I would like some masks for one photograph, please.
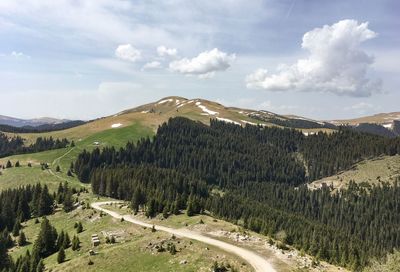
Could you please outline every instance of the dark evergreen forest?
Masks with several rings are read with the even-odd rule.
[[[55,140],[51,137],[47,138],[43,137],[38,137],[34,143],[28,146],[24,146],[24,139],[18,136],[14,137],[9,137],[3,133],[0,132],[0,157],[6,157],[12,155],[18,154],[27,153],[39,152],[47,150],[62,148],[66,147],[70,142],[65,138],[60,140],[55,138]]]
[[[74,189],[69,188],[67,183],[60,184],[57,192],[50,194],[46,185],[37,184],[33,186],[30,185],[16,189],[11,189],[0,192],[0,271],[15,272],[42,272],[45,268],[42,259],[47,257],[62,249],[66,249],[72,246],[72,250],[79,249],[79,240],[76,236],[72,241],[66,232],[62,231],[58,233],[45,216],[53,213],[56,203],[63,204],[63,208],[66,213],[73,209],[73,204],[72,195],[78,192]],[[41,216],[41,225],[40,231],[33,244],[32,252],[27,251],[26,255],[22,255],[14,262],[8,254],[8,250],[16,245],[23,246],[27,244],[26,238],[21,223],[35,217],[38,224]],[[12,239],[11,235],[16,238]]]
[[[284,233],[283,242],[294,246],[327,261],[357,270],[368,264],[368,260],[374,256],[382,256],[400,246],[400,190],[400,186],[361,187],[352,183],[348,189],[333,193],[330,187],[312,191],[307,189],[306,183],[345,170],[360,160],[381,155],[391,155],[400,154],[400,138],[386,138],[358,132],[342,127],[336,133],[305,136],[300,132],[292,129],[268,128],[253,126],[244,127],[212,120],[209,126],[182,118],[174,118],[161,126],[153,139],[142,139],[137,144],[129,143],[122,149],[108,148],[81,153],[75,163],[75,171],[82,182],[90,182],[94,193],[131,201],[134,210],[144,209],[150,218],[160,212],[166,215],[185,209],[189,215],[207,210],[216,216],[244,226],[255,231],[273,236]]]

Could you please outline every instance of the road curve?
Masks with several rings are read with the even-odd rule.
[[[247,249],[242,248],[219,240],[208,237],[196,232],[185,229],[175,229],[158,225],[154,225],[156,229],[173,234],[177,236],[183,237],[199,241],[219,248],[223,250],[234,254],[244,259],[254,268],[256,272],[277,272],[268,261],[263,257]],[[102,211],[110,215],[115,218],[119,219],[124,218],[124,220],[132,223],[138,225],[151,228],[153,224],[146,223],[136,219],[129,215],[125,215],[123,216],[116,212],[108,210],[100,206],[110,204],[121,203],[117,201],[107,201],[105,202],[96,202],[91,204],[91,208]]]

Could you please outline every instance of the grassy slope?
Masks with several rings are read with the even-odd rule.
[[[179,252],[174,256],[167,252],[159,253],[148,248],[149,243],[155,244],[161,241],[170,239],[170,235],[160,232],[153,233],[148,229],[144,229],[127,222],[121,222],[109,216],[100,217],[98,212],[90,209],[79,209],[67,214],[60,211],[48,217],[51,222],[59,231],[63,230],[68,232],[71,238],[76,234],[73,224],[78,221],[83,223],[84,231],[78,235],[81,242],[81,247],[79,251],[66,250],[67,262],[59,265],[56,261],[57,253],[45,259],[46,267],[55,271],[208,271],[215,260],[228,262],[243,271],[252,271],[248,265],[242,266],[242,260],[213,248],[207,250],[205,244],[185,239],[179,239],[174,242]],[[30,244],[21,248],[14,247],[11,254],[15,259],[28,250],[32,250],[32,244],[40,228],[40,224],[35,224],[33,219],[24,224],[24,230]],[[94,233],[98,234],[102,244],[94,249],[99,254],[89,257],[88,252],[92,248],[90,236]],[[102,231],[111,232],[117,232],[121,238],[117,238],[117,243],[113,245],[106,244]],[[89,202],[97,199],[88,194],[80,197]],[[89,258],[95,263],[88,267]],[[184,260],[188,261],[185,265],[179,263]]]
[[[178,215],[171,215],[165,220],[161,214],[154,218],[150,219],[146,218],[143,213],[136,215],[136,218],[147,223],[179,229],[187,229],[202,233],[203,235],[210,236],[214,238],[252,250],[263,256],[269,260],[277,271],[284,272],[298,271],[296,269],[304,266],[300,259],[287,257],[290,255],[296,255],[299,253],[293,249],[285,252],[277,250],[272,247],[267,245],[270,237],[247,230],[240,226],[221,220],[217,219],[205,214],[188,217],[184,211]],[[313,268],[309,267],[301,271],[310,271],[314,272],[319,271],[332,272],[340,270],[347,271],[343,268],[339,268],[322,261],[321,265]],[[127,207],[128,203],[124,204],[112,205],[103,206],[107,209],[115,211],[122,215],[128,214],[132,214],[131,209]],[[253,238],[246,241],[239,241],[226,237],[223,233],[230,233],[234,236],[237,234],[244,235],[248,235]],[[311,262],[312,256],[302,258]]]
[[[142,137],[153,136],[153,131],[147,127],[143,126],[139,123],[128,126],[119,128],[109,129],[95,133],[84,138],[76,141],[76,146],[36,153],[17,155],[0,159],[0,164],[4,164],[9,160],[14,163],[19,160],[22,166],[19,168],[13,168],[2,170],[2,174],[0,177],[0,190],[13,187],[40,182],[45,183],[52,189],[56,187],[60,181],[68,180],[74,186],[81,186],[80,182],[74,177],[68,177],[66,174],[71,164],[84,149],[89,150],[95,148],[94,142],[100,142],[99,147],[108,146],[122,147],[129,141],[135,142]],[[50,169],[42,172],[40,163],[45,162],[50,165]],[[61,168],[61,173],[56,173],[55,168],[58,164]],[[28,162],[32,162],[32,168],[27,167]]]
[[[362,183],[375,184],[377,185],[386,182],[393,183],[396,179],[400,177],[400,154],[395,156],[384,156],[376,158],[363,161],[355,165],[352,169],[339,173],[336,175],[318,180],[309,185],[313,188],[318,188],[324,183],[328,185],[332,185],[336,188],[345,188],[351,180],[355,181],[357,183]]]

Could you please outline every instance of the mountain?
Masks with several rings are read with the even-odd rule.
[[[52,133],[52,136],[77,140],[108,130],[127,128],[137,124],[141,126],[156,132],[158,126],[165,122],[170,118],[177,117],[185,117],[208,125],[211,119],[215,119],[244,126],[247,124],[254,125],[283,127],[299,129],[306,135],[314,134],[320,131],[329,132],[337,130],[339,125],[346,125],[356,130],[389,137],[400,136],[400,121],[396,121],[396,118],[400,118],[400,113],[381,114],[373,116],[347,120],[321,121],[294,115],[282,115],[264,110],[256,110],[225,106],[219,103],[208,100],[197,98],[192,99],[176,96],[168,96],[157,101],[122,111],[116,114],[96,119],[86,123],[73,121],[70,126],[67,120],[49,119],[37,119],[25,120],[7,117],[0,119],[0,124],[5,123],[8,119],[8,123],[12,123],[16,126],[27,126],[31,127],[35,125],[38,131],[59,131]],[[41,122],[66,122],[64,128],[59,125],[45,126],[38,124]],[[31,135],[24,135],[24,138],[36,137],[38,135],[33,134]],[[12,132],[27,132],[15,130]],[[4,131],[0,125],[0,130]],[[30,122],[30,126],[26,124]]]
[[[370,116],[367,116],[353,119],[343,120],[334,120],[329,122],[337,126],[342,125],[349,126],[353,128],[358,131],[370,133],[388,137],[393,137],[400,136],[400,112],[393,112],[389,113],[381,113]]]
[[[163,122],[167,120],[171,117],[182,116],[208,124],[211,118],[230,123],[242,125],[250,124],[250,125],[273,126],[290,127],[308,130],[309,129],[319,130],[324,129],[335,129],[335,126],[327,122],[322,122],[297,116],[286,116],[263,110],[254,110],[235,107],[227,107],[219,103],[199,98],[194,99],[190,99],[174,96],[159,99],[158,101],[120,112],[114,117],[138,114]],[[156,118],[149,117],[154,115]]]
[[[332,123],[338,125],[356,125],[362,123],[370,123],[379,124],[383,125],[392,123],[394,121],[400,121],[400,112],[393,112],[389,113],[381,113],[370,116],[366,116],[358,118],[353,119],[341,120],[337,120],[329,121]]]
[[[46,117],[31,119],[23,119],[6,116],[0,115],[0,125],[7,125],[17,127],[21,127],[28,126],[35,127],[43,125],[52,124],[59,124],[67,122],[71,121],[70,120],[62,119],[58,119]]]

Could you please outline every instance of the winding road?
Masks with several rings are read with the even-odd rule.
[[[163,226],[155,225],[153,226],[158,230],[173,234],[177,236],[195,240],[217,247],[227,252],[232,253],[240,257],[245,260],[253,267],[256,272],[277,272],[272,266],[265,258],[250,250],[225,242],[212,238],[203,235],[197,232],[192,231],[185,229],[175,229]],[[124,220],[132,223],[138,225],[151,228],[153,224],[146,223],[136,219],[129,215],[125,215],[123,216],[116,212],[108,210],[101,206],[110,204],[121,203],[117,201],[108,201],[104,202],[96,202],[91,204],[91,207],[97,210],[102,211],[110,215],[115,218],[119,219],[124,218]]]

